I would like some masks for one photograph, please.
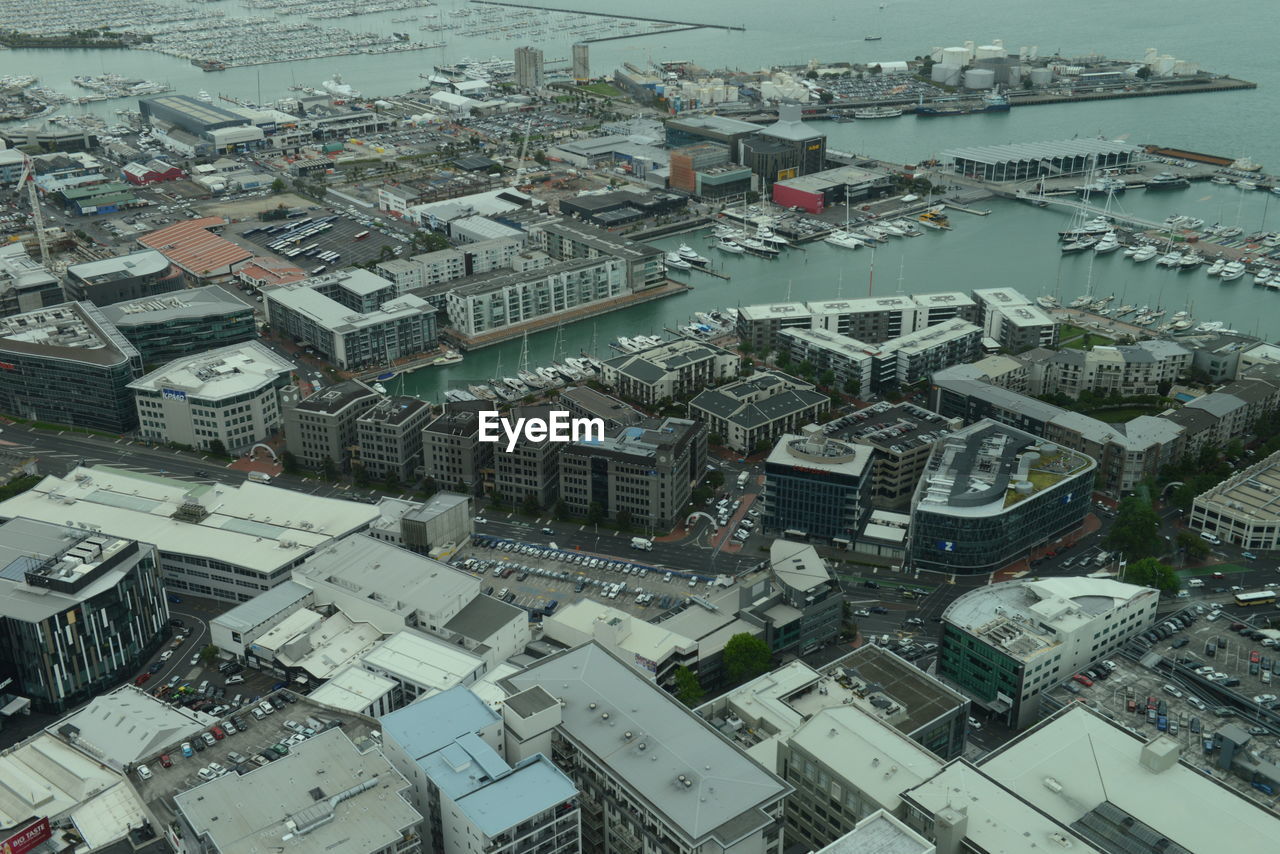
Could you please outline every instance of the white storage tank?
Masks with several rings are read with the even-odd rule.
[[[976,48],[976,59],[980,60],[984,59],[1003,58],[1006,54],[1005,49],[999,45],[983,45]]]
[[[931,78],[932,82],[945,86],[955,87],[960,85],[961,81],[962,69],[958,66],[952,67],[940,63],[934,65],[931,70]]]
[[[949,47],[943,49],[940,64],[947,67],[960,68],[968,64],[969,60],[969,52],[967,48],[963,47]]]
[[[1033,86],[1041,87],[1051,85],[1053,78],[1053,74],[1052,70],[1046,67],[1032,68],[1029,74],[1030,81]]]
[[[971,90],[983,90],[992,88],[995,84],[995,70],[984,68],[974,68],[964,72],[964,88]]]

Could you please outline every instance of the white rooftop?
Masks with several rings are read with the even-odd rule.
[[[322,685],[311,692],[310,699],[320,705],[336,708],[353,713],[363,713],[381,698],[397,688],[395,682],[377,674],[367,671],[357,665],[351,665],[335,674]]]
[[[4,783],[0,790],[0,825],[9,827],[37,815],[57,816],[122,782],[120,775],[61,740],[47,733],[42,733],[0,754],[0,779]]]
[[[210,716],[163,702],[148,692],[128,684],[108,693],[97,696],[87,705],[50,725],[45,730],[53,734],[67,724],[78,730],[75,737],[76,745],[88,754],[118,770],[130,765],[150,762],[162,748],[181,742],[216,721]]]
[[[428,695],[473,681],[484,665],[483,659],[461,648],[410,630],[405,630],[392,635],[363,656],[363,666],[367,669],[423,688]]]
[[[593,638],[626,654],[638,656],[649,661],[661,663],[677,652],[694,650],[698,646],[695,640],[670,630],[663,624],[653,624],[613,607],[585,598],[562,606],[551,616],[543,618],[544,633],[551,639],[571,647]]]
[[[58,524],[71,524],[156,545],[162,553],[215,557],[259,573],[269,573],[289,565],[335,537],[363,527],[377,517],[377,508],[367,504],[317,496],[247,481],[238,485],[200,484],[104,466],[78,467],[65,477],[48,476],[31,489],[0,503],[0,518],[25,517]],[[198,504],[207,514],[200,522],[180,521],[171,517],[185,504]]]
[[[253,393],[274,384],[280,376],[289,374],[294,368],[291,363],[255,340],[177,359],[129,384],[129,389],[154,391],[171,390],[185,392],[188,396],[210,401],[218,401]]]

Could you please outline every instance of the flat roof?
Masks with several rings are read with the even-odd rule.
[[[1223,481],[1195,498],[1195,505],[1211,507],[1225,516],[1251,524],[1261,524],[1280,520],[1280,452],[1276,452],[1259,462]]]
[[[650,623],[619,609],[585,598],[571,603],[561,605],[554,614],[543,618],[544,631],[550,638],[572,646],[594,637],[596,624],[601,623],[611,626],[618,638],[618,647],[625,652],[660,664],[677,652],[688,652],[697,648],[697,641],[669,629],[665,623]],[[569,629],[571,634],[562,630]]]
[[[888,178],[886,173],[867,170],[852,166],[843,166],[776,182],[775,186],[782,186],[800,191],[813,192],[822,192],[834,186],[862,184]],[[806,133],[806,139],[816,134]]]
[[[389,713],[380,718],[384,738],[394,740],[404,753],[415,760],[429,755],[443,748],[464,734],[476,732],[502,720],[500,715],[464,686],[456,686]]]
[[[224,400],[256,392],[274,385],[281,376],[288,376],[294,369],[293,364],[257,341],[248,341],[174,360],[128,384],[130,389],[166,392],[170,390],[179,391],[203,400]]]
[[[267,289],[263,294],[267,304],[276,303],[311,320],[321,327],[333,332],[342,333],[397,320],[407,316],[435,313],[435,308],[428,302],[412,294],[402,294],[384,303],[377,309],[368,313],[357,312],[317,290],[317,286],[331,283],[334,277],[363,276],[380,278],[363,270],[353,270],[306,280]],[[393,283],[380,279],[389,287],[394,287]]]
[[[691,841],[717,838],[726,847],[773,822],[760,808],[777,804],[792,788],[727,741],[667,693],[638,674],[599,645],[593,642],[543,659],[502,682],[511,694],[539,684],[564,703],[560,728],[605,767],[617,784],[629,787]]]
[[[163,748],[183,741],[214,723],[216,718],[159,700],[149,692],[128,684],[108,693],[99,695],[85,706],[49,725],[45,731],[55,735],[67,725],[75,727],[77,742],[115,768],[150,762]]]
[[[10,617],[18,621],[34,623],[77,608],[101,594],[115,587],[141,556],[140,551],[131,559],[124,553],[133,544],[131,540],[91,533],[67,524],[56,524],[25,518],[13,518],[0,525],[0,616]],[[73,593],[28,583],[29,573],[73,584]],[[108,569],[102,567],[117,556],[119,561]]]
[[[807,591],[826,584],[834,579],[822,558],[812,546],[798,544],[779,539],[773,542],[770,549],[770,568],[779,581],[796,590]]]
[[[104,316],[118,328],[128,329],[133,327],[168,323],[190,319],[236,314],[252,315],[253,310],[249,305],[235,297],[219,285],[210,285],[198,288],[189,289],[149,298],[121,302],[106,306],[101,309]]]
[[[405,830],[422,822],[422,817],[404,797],[410,784],[377,749],[361,753],[340,728],[332,728],[292,747],[288,755],[244,775],[228,774],[176,795],[172,800],[198,836],[207,837],[221,854],[259,854],[265,852],[377,851],[400,842]]]
[[[1280,818],[1220,781],[1179,760],[1160,770],[1159,754],[1168,750],[1177,757],[1181,750],[1199,749],[1194,740],[1190,749],[1162,734],[1149,741],[1076,702],[985,757],[978,765],[981,773],[994,779],[1035,808],[1086,837],[1088,824],[1078,824],[1104,803],[1153,828],[1158,835],[1190,852],[1221,851],[1225,840],[1230,840],[1228,849],[1239,854],[1262,854],[1273,851],[1280,836]],[[1050,777],[1060,785],[1051,788],[1043,782]]]
[[[260,592],[250,600],[239,604],[214,618],[211,622],[224,626],[230,631],[243,633],[248,632],[285,609],[305,600],[314,594],[311,589],[292,580],[288,580],[268,590]]]
[[[639,243],[597,227],[563,218],[537,224],[536,228],[545,232],[552,233],[578,241],[606,254],[631,260],[647,259],[664,254],[662,250],[649,244]]]
[[[869,446],[837,440],[828,437],[791,434],[782,434],[766,459],[766,466],[779,465],[853,477],[862,477],[871,463],[873,451]]]
[[[154,250],[144,250],[124,255],[71,265],[67,269],[67,273],[72,277],[93,285],[134,277],[159,274],[168,269],[170,262],[163,254]]]
[[[336,673],[310,694],[311,700],[319,705],[335,707],[352,713],[363,713],[380,699],[396,689],[397,683],[389,679],[366,670],[358,665],[350,665]]]
[[[878,810],[857,823],[854,829],[819,850],[815,854],[934,854],[936,848],[931,842],[913,831],[891,814]]]
[[[159,251],[174,263],[191,273],[202,276],[215,273],[252,257],[252,252],[211,232],[210,229],[226,225],[227,221],[223,217],[213,216],[181,221],[137,238],[139,244]]]
[[[66,302],[58,305],[0,318],[0,351],[51,359],[105,366],[111,366],[134,359],[140,359],[138,352],[106,319],[98,308],[89,302]]]
[[[0,754],[0,778],[5,781],[4,798],[0,799],[0,824],[10,829],[35,816],[60,816],[95,798],[110,797],[115,790],[131,791],[121,776],[102,763],[47,732],[41,732]],[[100,833],[96,822],[86,827],[97,843],[105,844],[120,836]],[[144,813],[134,797],[128,818]]]
[[[317,496],[248,481],[235,485],[201,484],[104,466],[74,468],[66,477],[48,476],[29,490],[0,503],[0,516],[11,518],[21,516],[61,525],[73,517],[77,524],[154,545],[163,553],[214,556],[264,575],[286,566],[337,536],[365,527],[378,515],[375,507],[364,503]],[[180,521],[173,516],[187,504],[198,504],[207,514],[198,522]]]
[[[365,666],[433,691],[441,691],[464,683],[485,666],[484,660],[462,648],[412,630],[406,630],[393,634],[363,656]]]
[[[692,128],[712,131],[725,134],[757,133],[761,130],[761,126],[753,123],[727,117],[715,115],[699,115],[695,116],[675,118],[667,122],[668,126]]]

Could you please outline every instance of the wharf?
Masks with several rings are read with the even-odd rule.
[[[441,328],[440,337],[461,352],[470,352],[519,338],[528,333],[535,333],[552,329],[562,324],[576,322],[655,300],[684,293],[692,289],[690,285],[667,278],[664,284],[641,292],[628,294],[568,312],[559,313],[476,336],[465,336],[450,327]]]
[[[669,24],[683,26],[689,29],[708,28],[729,31],[745,31],[745,27],[719,24],[710,24],[657,18],[645,16],[621,14],[610,12],[596,12],[539,5],[508,2],[504,0],[471,0],[474,4],[500,6],[520,9],[563,13],[589,17],[603,17],[607,18]],[[648,35],[648,33],[639,33],[638,35]],[[601,41],[605,39],[597,39],[592,41]]]

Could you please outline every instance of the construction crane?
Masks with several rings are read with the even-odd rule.
[[[29,192],[29,199],[32,210],[32,216],[39,248],[41,264],[48,269],[49,265],[49,253],[42,212],[33,173],[33,162],[31,157],[23,152],[23,167],[16,189],[20,193],[25,183]]]
[[[534,115],[531,113],[526,123],[526,127],[522,144],[517,164],[517,176],[523,175],[527,171],[532,171],[525,169],[525,162]]]

